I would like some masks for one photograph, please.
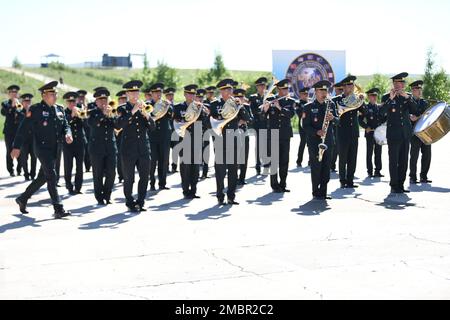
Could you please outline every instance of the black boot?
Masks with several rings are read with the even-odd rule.
[[[54,209],[55,211],[54,215],[55,219],[61,219],[65,217],[69,216],[72,214],[68,211],[65,211],[62,205],[54,205]]]
[[[22,214],[26,214],[30,213],[26,210],[27,202],[28,201],[23,201],[22,199],[18,198],[15,200],[16,202],[19,206],[20,211]]]

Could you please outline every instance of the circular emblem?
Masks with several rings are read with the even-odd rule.
[[[43,126],[47,126],[48,124],[47,120],[46,122],[45,120],[43,123]]]
[[[312,53],[307,53],[296,58],[290,65],[285,77],[291,81],[291,89],[296,97],[299,98],[298,91],[308,86],[310,88],[319,81],[323,80],[327,80],[334,84],[335,82],[335,74],[329,62],[320,55]],[[309,95],[313,97],[313,89],[311,89]]]

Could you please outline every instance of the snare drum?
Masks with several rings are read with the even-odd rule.
[[[375,142],[379,145],[383,146],[388,144],[387,137],[387,125],[388,124],[384,123],[375,130],[374,135]]]
[[[441,102],[426,110],[417,122],[414,129],[414,133],[424,144],[429,145],[435,143],[444,137],[450,130],[450,108],[445,102]]]

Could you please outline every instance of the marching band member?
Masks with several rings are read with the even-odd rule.
[[[118,153],[117,151],[118,156],[117,163],[117,171],[119,183],[122,183],[124,179],[123,176],[122,162],[121,162],[119,157],[121,146],[123,130],[120,127],[119,129],[115,129],[116,141],[117,147]],[[118,100],[118,106],[123,105],[127,103],[127,98],[126,91],[124,90],[120,90],[122,91],[117,92],[116,96]]]
[[[271,134],[272,130],[278,130],[279,134],[278,147],[278,159],[279,165],[276,171],[271,173],[271,186],[274,193],[282,193],[291,192],[287,188],[286,180],[287,180],[289,165],[290,142],[293,135],[293,130],[291,124],[291,120],[294,116],[296,103],[289,95],[289,86],[290,80],[285,79],[278,82],[276,85],[278,91],[278,95],[275,102],[265,102],[262,112],[262,118],[267,120],[268,136],[268,145],[271,145]],[[270,155],[273,159],[274,155],[271,149]],[[278,181],[278,175],[280,179]]]
[[[6,159],[7,169],[11,177],[15,177],[14,168],[14,164],[13,159],[9,156],[13,148],[13,142],[16,136],[19,125],[21,120],[18,99],[19,95],[20,87],[16,85],[10,85],[7,89],[9,99],[1,103],[1,113],[5,118],[5,122],[3,131],[5,140],[6,150]],[[18,158],[17,165],[17,175],[21,175],[21,166]]]
[[[82,111],[87,111],[87,101],[86,97],[87,95],[87,91],[85,90],[78,90],[77,93],[78,94],[77,101],[77,107]],[[88,172],[89,172],[91,168],[91,164],[89,152],[88,148],[88,144],[86,144],[85,149],[84,161],[84,165],[87,173]],[[87,119],[83,119],[83,125],[87,141],[89,141],[90,131],[89,125],[87,123]]]
[[[216,195],[219,205],[225,205],[224,196],[224,181],[226,176],[228,176],[228,185],[227,196],[229,205],[240,205],[235,200],[235,195],[237,184],[237,140],[235,135],[239,125],[239,120],[249,121],[249,117],[245,108],[241,108],[236,117],[229,121],[224,127],[222,131],[223,135],[214,137],[215,155],[216,187]],[[232,97],[233,87],[236,83],[233,79],[224,79],[218,83],[217,87],[220,91],[221,99],[211,102],[210,115],[214,120],[224,120],[222,113],[225,103],[230,99],[235,99]]]
[[[170,124],[173,117],[173,109],[171,105],[164,117],[155,122],[155,129],[150,136],[151,157],[150,180],[150,190],[155,191],[155,185],[156,181],[155,174],[156,168],[158,168],[158,174],[159,190],[168,190],[167,183],[167,165],[169,161],[171,134]],[[153,105],[161,101],[162,93],[164,89],[164,84],[158,83],[151,86],[150,89],[152,99],[148,102]]]
[[[177,172],[178,156],[179,155],[174,154],[173,151],[177,144],[177,141],[170,141],[170,148],[172,151],[172,155],[171,172],[169,169],[169,162],[167,165],[167,172],[175,173]],[[167,101],[171,104],[172,108],[174,107],[175,103],[174,104],[174,99],[176,91],[176,89],[174,88],[169,87],[163,91],[166,101]],[[172,119],[169,124],[170,125],[171,135],[174,132],[173,119]]]
[[[243,164],[239,164],[238,169],[239,173],[237,186],[243,186],[247,184],[245,181],[246,180],[246,176],[248,165],[249,152],[250,144],[250,138],[248,134],[248,130],[249,124],[253,122],[253,118],[250,106],[246,101],[245,96],[247,91],[243,89],[235,89],[233,95],[240,100],[241,105],[243,105],[246,111],[249,116],[249,121],[241,120],[239,122],[239,128],[244,136],[244,148],[239,150],[245,152],[245,161]]]
[[[381,124],[379,114],[380,107],[377,103],[378,96],[380,92],[379,88],[373,88],[365,93],[368,95],[369,103],[364,105],[361,109],[359,117],[359,123],[361,127],[365,129],[366,147],[367,145],[366,160],[367,170],[369,179],[374,177],[379,178],[385,177],[381,174],[382,166],[382,146],[376,143],[374,135],[375,131]],[[373,169],[373,155],[375,158],[375,175]]]
[[[73,142],[69,145],[66,141],[63,145],[64,173],[66,189],[68,190],[70,195],[82,194],[81,190],[83,182],[83,168],[85,156],[84,155],[87,142],[83,125],[83,121],[80,117],[80,111],[77,107],[77,98],[78,94],[75,92],[68,92],[62,97],[66,102],[66,106],[65,115],[73,136]],[[72,171],[74,158],[75,160],[75,187],[72,182]]]
[[[333,153],[331,165],[331,170],[333,173],[337,173],[337,163],[339,146],[339,142],[337,134],[338,134],[338,130],[336,127],[333,131],[335,136],[335,146],[333,149]],[[344,88],[341,82],[334,84],[334,92],[335,96],[331,99],[336,105],[336,103],[340,96],[344,93]]]
[[[57,93],[56,88],[59,82],[55,81],[47,84],[39,89],[42,95],[42,102],[31,106],[20,126],[13,144],[13,149],[10,156],[17,159],[20,155],[20,150],[31,127],[35,148],[35,153],[41,165],[37,178],[28,187],[25,192],[16,199],[16,203],[19,205],[20,211],[24,214],[29,213],[26,209],[28,200],[46,183],[51,198],[55,213],[54,216],[58,220],[71,214],[65,211],[58,193],[55,166],[58,148],[62,143],[63,138],[69,145],[73,140],[71,131],[64,114],[64,110],[62,106],[56,105]]]
[[[180,138],[180,143],[182,147],[180,154],[180,167],[181,181],[184,199],[197,199],[201,198],[197,194],[197,185],[199,178],[199,169],[201,161],[201,156],[200,151],[202,148],[202,141],[194,141],[198,137],[202,138],[202,126],[195,123],[187,127],[185,136]],[[184,87],[185,102],[179,104],[174,107],[174,122],[181,123],[185,121],[185,116],[189,106],[194,102],[198,87],[197,85],[193,84]],[[202,111],[197,121],[202,121],[202,116],[203,112]]]
[[[120,156],[122,163],[122,168],[124,176],[124,193],[126,200],[126,205],[131,212],[146,211],[144,207],[149,178],[150,160],[149,132],[154,130],[155,125],[150,113],[145,111],[145,105],[139,99],[140,88],[144,83],[138,81],[131,81],[123,85],[127,93],[128,102],[124,105],[119,106],[118,111],[119,118],[118,121],[119,127],[123,129],[121,152]],[[139,175],[138,192],[137,202],[133,196],[133,188],[135,177],[135,170],[136,166]]]
[[[35,180],[36,174],[36,169],[37,159],[34,150],[33,136],[32,135],[31,128],[29,128],[25,138],[23,144],[21,148],[21,157],[20,155],[21,166],[24,172],[25,181]],[[27,113],[32,103],[33,94],[23,94],[21,97],[21,102],[23,109],[20,115],[20,122],[25,118]],[[30,169],[28,166],[28,158],[30,158]]]
[[[201,179],[208,179],[209,164],[211,151],[211,142],[210,144],[211,137],[210,133],[211,125],[209,115],[203,118],[203,129],[204,137],[202,154],[203,152],[202,162],[203,160],[202,167],[202,174]],[[209,113],[211,103],[216,100],[215,92],[218,89],[214,86],[210,86],[205,89],[206,93],[206,96],[203,102],[205,108]],[[208,135],[207,139],[204,135]]]
[[[117,117],[112,115],[112,111],[108,104],[108,99],[111,93],[106,89],[101,89],[94,93],[96,108],[91,110],[88,120],[88,124],[90,128],[89,149],[92,166],[94,190],[95,198],[100,206],[112,204],[111,200],[111,196],[114,184],[117,159],[117,149],[116,138],[114,130],[118,128]]]
[[[426,184],[432,183],[432,181],[428,179],[428,173],[430,168],[431,162],[431,145],[425,145],[417,136],[413,135],[411,140],[410,167],[410,182],[413,184],[417,184],[417,164],[419,156],[419,152],[422,154],[420,180],[420,182]],[[422,98],[423,82],[424,81],[420,80],[412,83],[410,86],[412,90],[412,97],[417,106],[417,110],[416,114],[412,114],[411,117],[412,124],[414,127],[418,120],[425,112],[429,106],[427,101]]]
[[[305,87],[299,90],[299,98],[300,98],[296,106],[295,110],[298,117],[298,127],[300,138],[300,143],[297,156],[297,167],[301,168],[302,166],[305,148],[306,146],[306,133],[302,126],[304,106],[309,103],[308,101],[308,97],[310,89],[309,87]]]
[[[266,93],[268,79],[265,77],[261,77],[255,81],[257,93],[251,95],[249,99],[250,101],[250,108],[254,117],[253,128],[256,132],[255,146],[256,158],[256,171],[257,175],[261,175],[261,167],[265,168],[264,169],[264,175],[268,175],[268,170],[271,164],[264,163],[264,158],[263,160],[260,151],[261,143],[261,133],[263,130],[267,130],[267,121],[263,118],[262,114],[262,110],[260,108],[264,101],[263,100]]]
[[[357,163],[358,143],[359,135],[358,110],[352,110],[342,115],[339,122],[337,130],[338,142],[339,166],[339,175],[341,184],[341,188],[345,188],[354,189],[359,187],[354,184],[354,176],[356,169]],[[354,93],[355,87],[354,83],[358,79],[354,76],[349,76],[341,81],[341,82],[344,87],[344,93],[335,99],[335,105],[345,107],[343,100]]]
[[[391,193],[398,194],[411,192],[403,187],[406,179],[410,143],[412,136],[412,126],[410,118],[410,114],[416,114],[418,108],[411,95],[405,92],[406,80],[408,73],[404,72],[392,77],[394,88],[382,98],[382,106],[380,110],[380,115],[383,121],[387,121],[387,135],[389,154],[389,166]]]
[[[331,197],[327,196],[327,185],[330,179],[330,168],[333,152],[335,145],[335,136],[333,132],[340,119],[337,116],[335,103],[327,99],[328,91],[332,84],[328,81],[324,80],[318,82],[314,85],[316,100],[306,105],[304,109],[303,127],[307,135],[307,143],[310,156],[311,166],[311,173],[313,196],[315,200],[331,200]],[[323,154],[323,158],[319,160],[319,146],[322,142],[328,147]]]

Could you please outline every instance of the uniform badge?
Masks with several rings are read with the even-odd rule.
[[[314,122],[318,122],[318,118],[314,118]]]
[[[370,117],[371,120],[374,120],[374,117]]]
[[[48,122],[46,121],[45,122],[44,120],[43,125],[45,128],[48,124]]]
[[[49,117],[50,113],[49,115],[49,112],[43,111],[42,114],[44,117]]]
[[[394,109],[393,107],[392,112],[395,113],[396,111],[395,107]]]

